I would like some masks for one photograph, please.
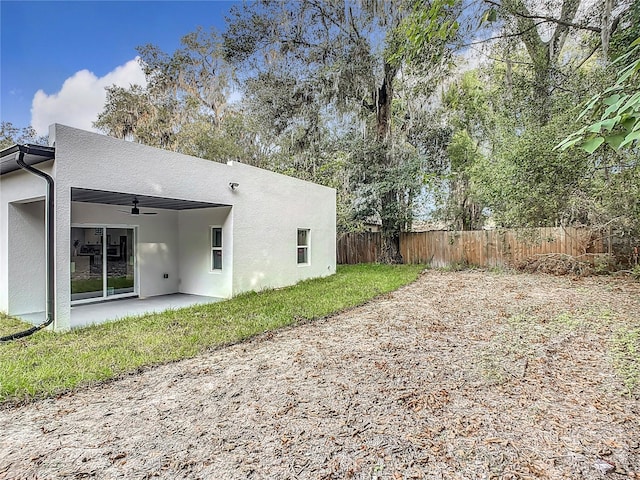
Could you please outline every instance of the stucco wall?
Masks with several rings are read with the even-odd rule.
[[[8,238],[8,244],[11,254],[8,259],[8,276],[11,280],[8,286],[8,306],[7,311],[13,315],[17,315],[45,311],[46,299],[46,265],[45,242],[45,207],[44,200],[26,203],[13,203],[8,206],[9,233]]]
[[[140,145],[55,124],[50,130],[50,141],[55,141],[56,257],[56,329],[68,329],[70,306],[70,223],[111,223],[111,216],[102,209],[103,220],[81,215],[90,213],[74,203],[72,220],[71,188],[75,187],[207,202],[233,206],[225,221],[225,245],[232,245],[231,264],[226,262],[224,275],[233,276],[230,295],[252,290],[289,285],[303,279],[335,273],[335,190],[237,163],[221,164]],[[167,254],[160,267],[153,262],[140,262],[140,295],[161,291],[155,288],[158,274],[169,273],[169,282],[159,281],[169,291],[213,292],[206,281],[204,290],[190,290],[200,286],[203,275],[187,265],[198,263],[210,255],[207,229],[207,243],[201,238],[197,240],[184,229],[217,223],[198,216],[206,213],[164,212],[168,218],[176,218],[176,228],[171,230],[172,238],[167,237],[167,230],[149,230],[151,237],[144,237],[141,224],[139,231],[139,253],[161,251]],[[298,227],[311,229],[311,265],[298,266],[296,260],[296,236]],[[231,190],[229,182],[239,183],[238,189]],[[117,224],[128,223],[121,220],[113,221]],[[182,270],[177,266],[184,260]],[[183,232],[178,234],[182,222]],[[155,286],[148,291],[146,285]],[[206,254],[199,250],[206,247]]]
[[[325,276],[335,273],[336,264],[335,243],[335,190],[316,185],[242,164],[233,164],[235,176],[241,179],[234,208],[234,265],[233,288],[234,294],[245,291],[290,285],[304,279]],[[311,233],[310,265],[301,266],[297,265],[297,228],[309,229]]]
[[[9,211],[12,202],[27,202],[43,198],[46,192],[46,184],[44,180],[24,171],[17,171],[0,177],[0,311],[12,313],[9,308],[10,301],[9,280],[9,234],[11,227],[11,217]],[[40,292],[39,288],[35,288],[32,297],[35,305],[29,311],[36,311],[41,305],[43,311],[45,302],[44,291]],[[44,242],[41,250],[33,250],[33,261],[38,264],[45,262]],[[38,164],[38,168],[51,175],[53,170],[52,162]],[[35,278],[34,272],[33,280],[35,285],[44,285],[44,278]]]
[[[220,207],[208,209],[186,210],[179,212],[179,250],[180,292],[201,295],[228,298],[232,296],[233,248],[232,234],[233,230],[231,207]],[[213,226],[222,227],[223,235],[223,269],[219,271],[211,271],[211,242],[210,231]]]

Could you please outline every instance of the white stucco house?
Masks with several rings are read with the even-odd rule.
[[[51,320],[54,330],[69,330],[73,306],[131,297],[143,298],[179,293],[226,299],[243,292],[291,285],[301,280],[335,274],[336,262],[335,190],[326,187],[235,162],[223,164],[158,149],[56,124],[50,127],[49,147],[18,145],[0,151],[0,311],[23,318],[39,313]]]

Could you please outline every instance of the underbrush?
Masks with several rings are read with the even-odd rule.
[[[627,271],[623,265],[616,262],[616,259],[608,255],[588,255],[574,256],[566,254],[555,253],[553,254],[544,254],[532,256],[519,261],[515,262],[514,267],[515,270],[528,273],[540,273],[556,275],[570,275],[580,277],[596,275],[625,274],[630,274],[635,280],[640,280],[640,266],[636,266]]]

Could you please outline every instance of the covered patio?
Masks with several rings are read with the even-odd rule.
[[[230,298],[240,293],[290,285],[308,278],[327,276],[335,272],[335,190],[236,162],[223,164],[128,142],[60,125],[52,125],[49,136],[50,147],[16,145],[0,151],[0,311],[60,331],[122,317],[184,306],[177,298],[192,299],[186,304],[202,303],[203,298]],[[129,298],[127,303],[95,305],[97,301],[109,302]],[[152,297],[166,298],[157,308]],[[46,311],[44,324],[38,313]]]

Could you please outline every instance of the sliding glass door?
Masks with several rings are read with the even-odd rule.
[[[100,226],[96,227],[71,227],[71,298],[72,302],[99,300],[110,297],[127,296],[135,295],[135,230],[130,227],[115,227]]]
[[[72,227],[71,232],[71,300],[82,300],[102,297],[104,292],[103,283],[104,272],[103,257],[103,228]]]
[[[129,294],[134,292],[134,268],[133,237],[133,229],[127,228],[106,228],[106,234],[107,242],[106,246],[107,250],[106,255],[106,295],[111,296],[125,294]]]

